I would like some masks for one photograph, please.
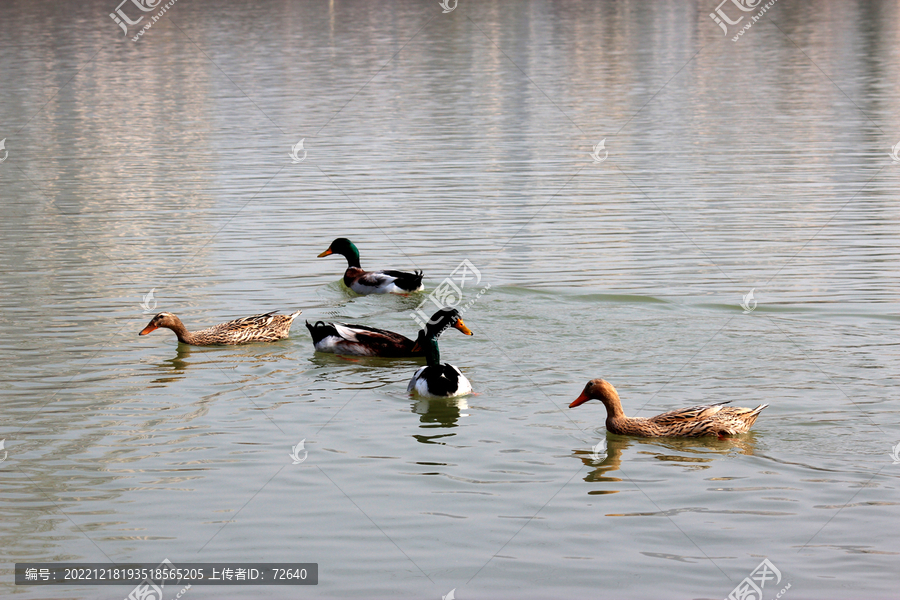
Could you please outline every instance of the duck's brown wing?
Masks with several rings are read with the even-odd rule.
[[[754,408],[736,407],[727,407],[720,412],[717,420],[723,425],[723,429],[729,434],[743,433],[749,430],[755,422],[762,410],[766,408],[769,404],[763,404]]]
[[[767,404],[762,404],[754,408],[740,407],[724,407],[719,416],[725,417],[726,416],[736,418],[746,418],[752,416],[756,416],[769,405]]]
[[[195,338],[206,340],[207,343],[226,344],[238,344],[251,342],[272,341],[282,339],[288,336],[293,320],[301,313],[298,311],[290,315],[284,315],[274,314],[278,311],[255,315],[238,319],[221,324],[194,334]]]
[[[223,332],[250,332],[270,328],[273,324],[281,321],[287,317],[284,315],[276,315],[277,310],[270,312],[237,319],[210,328],[210,331]]]
[[[358,343],[374,351],[377,356],[391,357],[410,356],[421,353],[412,353],[414,341],[400,334],[386,330],[359,325],[354,325],[342,323],[331,323],[337,334],[346,341]]]
[[[731,401],[727,401],[709,405],[700,405],[668,412],[647,419],[668,435],[673,435],[689,437],[696,437],[708,435],[732,435],[746,432],[750,429],[759,414],[767,405],[761,405],[755,408],[731,407],[723,406]]]
[[[658,425],[665,427],[675,426],[691,422],[703,421],[715,418],[722,410],[730,410],[723,405],[730,403],[730,400],[709,405],[699,405],[675,410],[663,413],[649,418],[648,420]]]

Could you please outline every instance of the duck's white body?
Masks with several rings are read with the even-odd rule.
[[[329,336],[313,345],[316,351],[341,355],[362,356],[376,356],[374,351],[352,340],[348,340],[343,337],[333,336]]]
[[[471,394],[473,389],[469,381],[458,368],[448,363],[438,365],[421,367],[415,372],[408,385],[407,392],[414,392],[420,396],[430,398],[448,398]]]
[[[421,291],[425,288],[421,281],[421,274],[417,272],[413,274],[394,271],[378,271],[366,272],[361,269],[354,269],[350,268],[345,275],[344,280],[345,285],[355,292],[362,295],[375,294],[407,294],[417,291]]]

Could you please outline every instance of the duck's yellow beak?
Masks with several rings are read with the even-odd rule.
[[[462,332],[464,334],[470,336],[474,334],[469,329],[464,323],[462,319],[457,319],[453,326],[456,329]]]
[[[590,398],[584,390],[580,396],[573,401],[569,406],[569,408],[573,408],[578,406],[590,400]]]
[[[159,328],[151,323],[146,326],[139,334],[141,336],[146,335]]]
[[[330,255],[334,253],[333,252],[331,248],[330,248],[325,251],[319,254],[317,257],[322,258],[320,257],[325,257]]]

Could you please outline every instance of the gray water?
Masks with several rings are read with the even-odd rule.
[[[5,3],[0,18],[0,158],[2,206],[0,329],[2,364],[0,588],[19,598],[116,599],[129,595],[129,586],[13,586],[14,562],[317,562],[318,587],[192,587],[183,598],[440,598],[455,589],[455,598],[724,598],[767,557],[782,577],[764,588],[764,598],[834,598],[896,598],[900,467],[890,456],[900,437],[895,391],[900,372],[897,298],[900,166],[888,155],[900,139],[900,9],[893,3],[779,1],[735,43],[709,17],[716,2],[461,2],[447,14],[437,2],[178,2],[135,43],[112,21],[113,2]],[[442,359],[458,366],[472,382],[476,395],[452,401],[418,401],[405,393],[417,360],[362,360],[314,354],[302,319],[356,322],[414,334],[410,311],[428,296],[354,296],[340,287],[343,258],[315,258],[338,235],[357,242],[366,268],[424,269],[429,293],[467,259],[482,277],[464,288],[471,339],[451,330],[441,338]],[[701,402],[769,403],[750,434],[733,440],[646,440],[606,435],[602,404],[566,408],[593,376],[616,385],[628,414],[643,416]],[[193,329],[271,309],[304,310],[287,341],[238,347],[180,348],[170,331],[136,336],[157,310],[175,312]],[[288,456],[301,439],[309,456],[298,465]],[[288,153],[302,138],[307,157],[295,164]],[[156,305],[148,315],[140,304],[152,288]]]

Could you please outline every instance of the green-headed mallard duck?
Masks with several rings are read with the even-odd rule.
[[[360,325],[332,322],[317,321],[313,326],[307,320],[306,325],[311,335],[316,351],[341,355],[369,356],[373,357],[394,358],[425,356],[424,346],[416,346],[416,341],[394,332]],[[438,323],[444,313],[443,309],[433,315],[431,322]],[[419,339],[427,333],[427,327],[419,332]]]
[[[423,275],[422,270],[411,273],[391,270],[381,271],[366,271],[361,268],[359,252],[355,245],[347,238],[337,238],[331,244],[327,250],[318,255],[319,259],[336,253],[342,255],[347,259],[348,267],[344,275],[343,280],[346,286],[359,294],[382,294],[386,293],[405,294],[425,289],[422,283]]]
[[[573,408],[593,399],[600,400],[607,409],[606,427],[608,431],[617,434],[650,437],[697,437],[709,435],[716,435],[722,437],[748,432],[760,413],[769,404],[761,404],[755,408],[729,407],[724,406],[728,401],[707,405],[694,406],[667,412],[648,418],[630,418],[625,416],[618,393],[610,383],[602,379],[593,379],[587,383],[580,396],[568,406]]]
[[[171,329],[181,343],[197,346],[222,345],[232,345],[257,342],[267,342],[279,340],[288,337],[293,320],[302,313],[298,311],[290,315],[276,315],[277,311],[241,318],[191,333],[176,315],[166,312],[158,313],[138,335],[144,336],[161,327]]]
[[[424,397],[446,398],[464,395],[472,393],[472,386],[458,368],[448,363],[441,364],[437,338],[449,327],[453,327],[467,335],[473,335],[463,322],[456,309],[444,308],[426,326],[425,330],[419,334],[414,350],[424,348],[427,365],[418,369],[413,376],[408,385],[407,391],[416,393]]]

